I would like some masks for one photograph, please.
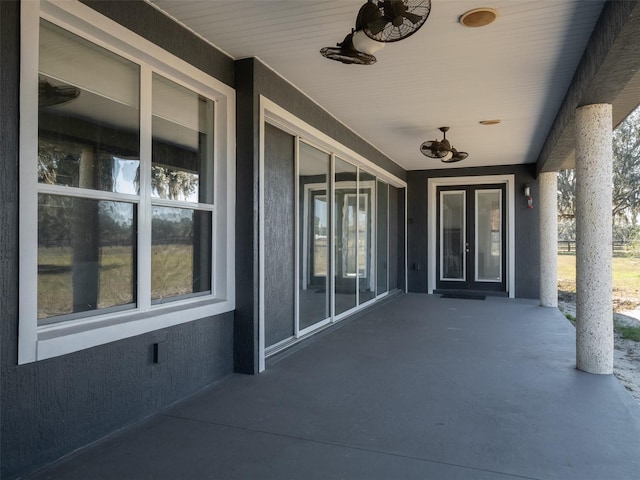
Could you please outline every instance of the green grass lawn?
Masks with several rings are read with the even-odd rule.
[[[624,301],[634,304],[640,303],[640,258],[621,256],[617,256],[613,258],[613,296],[618,302],[623,304],[621,309],[625,309]],[[576,268],[575,263],[576,257],[572,254],[562,254],[558,256],[558,288],[562,291],[575,293],[576,286],[575,285]]]

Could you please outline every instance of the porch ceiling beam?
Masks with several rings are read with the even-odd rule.
[[[574,167],[575,163],[574,151],[575,143],[575,110],[583,105],[608,103],[613,105],[613,126],[619,125],[640,101],[640,31],[640,2],[630,0],[622,1],[608,0],[604,6],[572,81],[547,137],[537,161],[537,172],[550,172]]]

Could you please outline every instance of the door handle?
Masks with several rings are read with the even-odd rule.
[[[469,243],[465,243],[465,249],[466,253],[469,253],[470,252]]]

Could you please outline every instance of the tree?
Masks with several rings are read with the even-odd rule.
[[[566,170],[559,172],[557,179],[558,181],[558,212],[559,220],[573,219],[575,210],[575,170],[571,169],[572,170]]]
[[[613,131],[613,185],[612,212],[615,237],[623,240],[627,237],[627,233],[637,225],[640,212],[640,106]],[[560,236],[567,239],[571,235],[575,233],[574,219],[575,213],[575,170],[565,170],[558,173],[558,215]]]
[[[613,153],[614,157],[613,168],[613,215],[615,219],[621,220],[625,223],[635,225],[640,208],[640,108],[638,108],[614,130],[613,139]]]

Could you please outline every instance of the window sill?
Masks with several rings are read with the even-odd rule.
[[[67,322],[39,327],[37,331],[36,350],[36,361],[47,359],[75,352],[165,328],[235,310],[232,302],[228,300],[206,300],[192,303],[187,306],[183,304],[151,310],[143,313],[136,311],[123,312],[108,317],[102,316],[90,321],[75,322],[71,324]]]

